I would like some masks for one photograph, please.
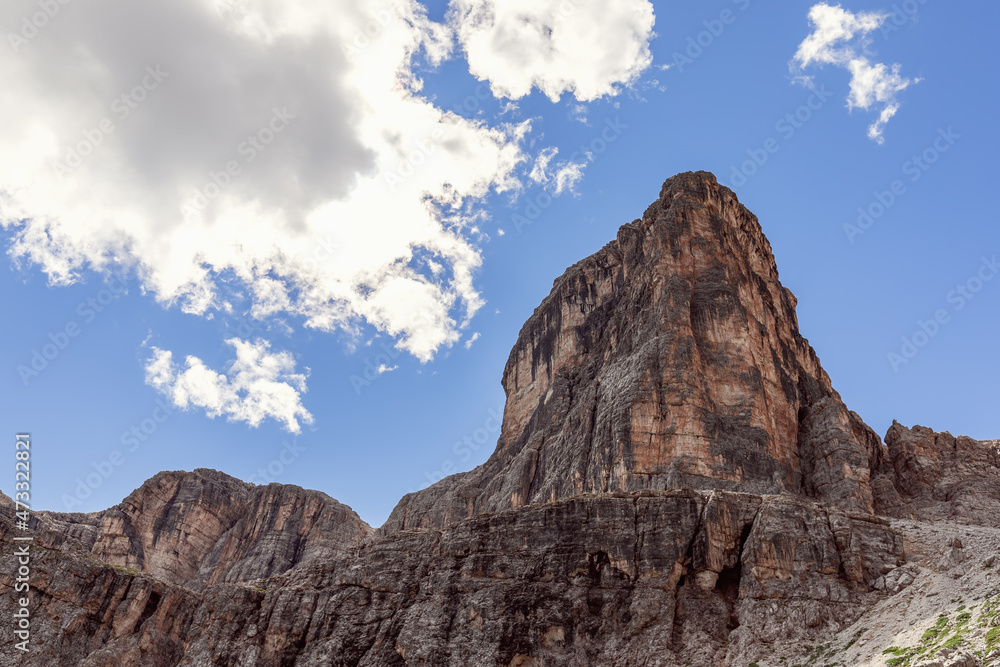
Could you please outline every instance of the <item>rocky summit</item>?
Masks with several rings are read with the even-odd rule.
[[[710,174],[698,171],[669,178],[642,217],[621,227],[615,240],[565,272],[522,328],[501,376],[507,400],[497,449],[485,464],[402,498],[385,525],[374,531],[347,507],[322,493],[287,485],[253,486],[212,470],[159,473],[114,508],[92,514],[35,513],[32,519],[32,648],[23,654],[5,640],[0,665],[77,666],[547,666],[1000,665],[1000,660],[1000,444],[893,424],[884,441],[844,404],[796,322],[795,298],[782,284],[759,220]],[[0,614],[12,619],[16,570],[14,513],[8,497],[0,501]]]

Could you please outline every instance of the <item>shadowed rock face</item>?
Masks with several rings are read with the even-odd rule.
[[[765,658],[773,643],[822,638],[846,627],[890,592],[885,584],[908,558],[900,535],[879,514],[916,519],[942,517],[994,526],[1000,507],[999,445],[895,424],[883,442],[841,401],[795,322],[795,298],[780,285],[769,246],[755,218],[707,173],[670,178],[642,218],[621,228],[616,241],[568,270],[524,326],[503,373],[507,401],[498,449],[484,465],[404,498],[379,532],[326,494],[275,484],[259,488],[211,470],[160,473],[110,510],[88,514],[37,513],[32,521],[32,651],[21,655],[8,641],[0,646],[0,665],[52,666],[462,666],[532,667],[722,665],[745,667]],[[0,616],[13,618],[17,536],[10,499],[0,493]]]
[[[755,216],[709,173],[697,172],[671,177],[642,218],[621,227],[615,241],[567,270],[521,330],[502,375],[507,401],[497,450],[484,466],[403,499],[384,528],[440,527],[474,514],[573,496],[580,493],[674,488],[739,489],[746,492],[803,494],[850,509],[872,512],[875,502],[895,503],[890,486],[878,485],[883,498],[874,498],[871,479],[887,473],[884,448],[876,435],[844,406],[812,348],[798,331],[794,295],[781,285],[769,244]]]
[[[242,585],[208,585],[197,591],[150,576],[107,567],[64,541],[42,524],[34,534],[40,549],[33,560],[35,643],[27,656],[14,655],[8,642],[2,649],[0,665],[207,665],[419,665],[423,666],[514,665],[703,665],[738,664],[747,647],[776,638],[804,636],[844,626],[880,596],[867,585],[903,561],[902,542],[883,519],[848,513],[789,495],[764,497],[737,493],[678,490],[581,497],[478,516],[442,531],[402,531],[366,543],[348,555],[312,561],[273,578]],[[14,560],[7,548],[0,556],[0,588],[10,587]],[[9,547],[12,523],[0,516],[0,540]],[[0,598],[1,613],[12,612],[12,595]]]

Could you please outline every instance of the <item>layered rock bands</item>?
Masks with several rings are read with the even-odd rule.
[[[487,463],[404,498],[378,531],[326,494],[275,484],[259,488],[211,470],[158,474],[114,508],[91,514],[37,513],[32,521],[32,649],[23,654],[7,642],[0,651],[0,665],[91,666],[263,665],[565,666],[750,665],[771,642],[835,634],[889,594],[885,583],[906,560],[904,541],[885,517],[995,525],[1000,514],[1000,444],[893,424],[884,443],[841,399],[797,325],[794,296],[781,285],[771,250],[756,218],[707,172],[671,177],[642,217],[621,227],[615,241],[567,270],[522,329],[501,377],[507,398],[499,443]],[[0,496],[0,614],[9,619],[15,610],[15,527],[10,499]]]

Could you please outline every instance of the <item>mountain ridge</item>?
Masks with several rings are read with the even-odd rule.
[[[886,641],[913,641],[906,659],[940,654],[950,666],[1000,663],[990,632],[956,631],[948,646],[912,638],[913,629],[931,628],[938,613],[958,618],[957,600],[973,591],[982,622],[1000,624],[1000,593],[989,571],[1000,548],[1000,441],[980,441],[893,423],[884,441],[845,405],[797,324],[795,295],[781,285],[769,243],[756,217],[708,172],[690,172],[668,179],[642,217],[622,226],[615,240],[567,269],[522,328],[501,376],[507,400],[496,450],[484,464],[403,497],[383,526],[373,530],[348,507],[321,492],[280,484],[256,486],[210,469],[158,473],[113,508],[87,514],[36,512],[32,517],[33,652],[20,656],[7,643],[0,651],[0,665],[263,665],[380,665],[626,666],[819,664],[882,665]],[[17,529],[9,499],[0,494],[0,591],[13,588]],[[3,595],[0,612],[13,614],[13,595]],[[810,654],[809,641],[828,647]]]

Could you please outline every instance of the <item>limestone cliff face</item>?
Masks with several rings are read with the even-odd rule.
[[[794,295],[781,285],[770,246],[755,216],[708,172],[682,174],[665,181],[659,197],[639,219],[621,227],[615,241],[567,270],[521,330],[505,368],[502,381],[507,397],[502,430],[495,454],[482,467],[402,500],[386,526],[388,530],[411,526],[440,527],[474,514],[569,497],[580,493],[675,488],[738,489],[752,493],[800,493],[855,510],[873,512],[875,502],[894,503],[891,484],[872,483],[888,472],[880,439],[843,404],[812,348],[798,331]]]

